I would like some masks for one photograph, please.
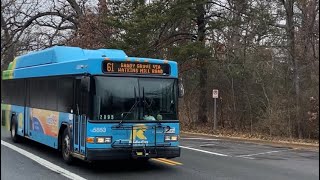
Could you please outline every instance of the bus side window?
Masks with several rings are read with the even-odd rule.
[[[66,112],[70,113],[71,109],[73,109],[73,89],[74,91],[73,84],[73,78],[62,78],[58,80],[58,111],[62,112]]]
[[[44,104],[42,103],[45,96],[44,86],[41,84],[41,80],[39,79],[31,79],[30,82],[30,107],[34,108],[38,108],[43,109]]]
[[[15,105],[24,106],[25,98],[25,80],[23,79],[15,79],[11,80],[4,80],[3,82],[4,90],[2,93],[2,102],[6,103],[7,104],[11,104]]]
[[[57,111],[57,107],[58,105],[57,100],[58,96],[57,87],[58,86],[57,83],[57,79],[55,78],[51,79],[49,79],[46,81],[47,89],[46,87],[47,92],[46,99],[46,107],[47,109]]]

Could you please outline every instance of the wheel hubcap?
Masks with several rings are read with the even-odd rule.
[[[15,126],[13,124],[11,131],[12,138],[13,137],[15,137],[15,132],[16,134],[15,130]]]

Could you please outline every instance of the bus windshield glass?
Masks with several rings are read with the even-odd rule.
[[[98,76],[94,77],[95,84],[94,101],[94,120],[145,120],[149,121],[164,120],[177,120],[177,79],[151,78],[123,77],[115,77]]]

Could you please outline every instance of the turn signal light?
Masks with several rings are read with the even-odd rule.
[[[86,138],[87,143],[94,143],[94,137],[87,137],[87,140]]]

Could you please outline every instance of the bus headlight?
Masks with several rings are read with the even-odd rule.
[[[178,141],[178,136],[176,135],[166,135],[165,137],[165,141]]]
[[[112,141],[112,137],[105,137],[105,143],[111,143]]]
[[[112,137],[96,137],[96,141],[95,142],[99,144],[104,143],[111,143],[112,141]]]
[[[173,141],[177,141],[178,140],[178,136],[171,136],[171,140]]]

